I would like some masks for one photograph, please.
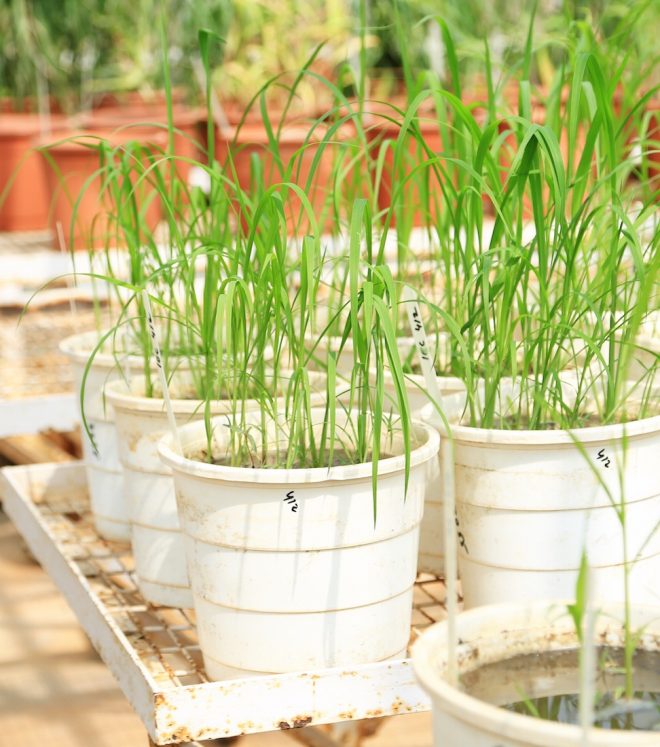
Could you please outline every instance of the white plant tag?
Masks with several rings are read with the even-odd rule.
[[[168,384],[163,365],[161,349],[153,317],[148,293],[145,288],[141,293],[144,307],[147,318],[147,322],[152,341],[154,356],[160,379],[166,411],[173,438],[173,445],[178,454],[183,455],[183,452],[177,428],[175,416],[173,410],[169,393]]]
[[[428,343],[417,298],[413,290],[408,286],[404,286],[402,297],[405,304],[412,335],[414,339],[422,371],[429,396],[442,410],[443,402],[442,395],[438,386],[433,361],[433,356]]]

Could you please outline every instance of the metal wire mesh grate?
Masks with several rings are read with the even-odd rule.
[[[42,395],[73,391],[73,372],[69,361],[58,349],[58,342],[71,334],[94,327],[94,312],[80,306],[76,317],[72,316],[69,306],[62,307],[28,311],[24,317],[20,319],[20,308],[0,309],[0,369],[4,373],[0,379],[0,399],[19,399],[34,396],[36,392]]]
[[[194,685],[207,682],[198,641],[193,610],[154,606],[146,602],[140,594],[135,577],[133,559],[129,548],[125,545],[101,539],[94,529],[86,493],[80,490],[44,496],[36,505],[67,558],[75,563],[88,582],[92,590],[102,602],[159,686]],[[442,579],[428,573],[420,573],[414,586],[411,643],[424,628],[445,617],[445,586]]]

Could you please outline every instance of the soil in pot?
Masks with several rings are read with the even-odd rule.
[[[351,465],[357,463],[354,455],[350,455],[344,452],[333,453],[332,464],[328,455],[323,462],[329,467],[342,467]],[[266,461],[256,461],[250,466],[255,469],[262,469],[266,468],[276,469],[281,468],[281,464],[273,458]],[[217,457],[212,460],[211,464],[222,466],[231,466],[231,461],[229,457]],[[292,469],[306,469],[311,466],[300,458],[289,467]],[[190,457],[197,460],[207,463],[207,451],[203,449],[197,454]],[[392,458],[394,454],[381,453],[378,458],[382,460]],[[373,457],[370,452],[366,458],[369,462],[373,460]]]
[[[494,704],[516,713],[535,716],[546,720],[575,725],[579,725],[579,658],[577,649],[563,651],[547,651],[542,653],[522,654],[506,660],[488,664],[462,676],[461,683],[467,693],[483,701]],[[600,665],[596,683],[597,697],[594,726],[604,729],[639,731],[660,731],[660,652],[638,650],[633,660],[635,693],[631,701],[619,696],[625,685],[623,648],[599,647],[597,655]],[[514,690],[516,700],[510,700]]]

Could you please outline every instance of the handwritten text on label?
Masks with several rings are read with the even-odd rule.
[[[602,461],[605,468],[609,468],[610,464],[611,463],[609,457],[605,454],[605,450],[603,447],[597,454],[597,460]]]
[[[162,362],[161,353],[156,338],[156,331],[155,326],[152,315],[150,309],[147,309],[147,321],[151,338],[152,338],[153,345],[156,362],[158,368],[162,370]]]
[[[470,554],[466,542],[465,537],[460,528],[460,524],[457,512],[455,515],[455,522],[457,529],[457,534],[458,540],[460,547],[464,550],[466,554]]]
[[[283,499],[285,503],[289,504],[292,512],[297,512],[298,504],[295,498],[293,489],[287,493],[285,498]]]

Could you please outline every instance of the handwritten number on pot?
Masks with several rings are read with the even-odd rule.
[[[460,525],[457,512],[455,515],[455,522],[457,529],[457,534],[458,540],[460,547],[464,550],[466,554],[469,554],[465,537],[460,528]]]
[[[609,457],[605,454],[605,450],[603,447],[597,454],[597,460],[602,461],[605,468],[609,468],[610,464],[611,463]]]
[[[95,425],[93,422],[88,423],[88,427],[90,438],[90,443],[92,448],[92,452],[95,458],[100,459],[100,454],[96,440]]]
[[[287,493],[285,498],[283,499],[285,503],[289,504],[292,512],[297,512],[298,504],[295,498],[293,489]]]

